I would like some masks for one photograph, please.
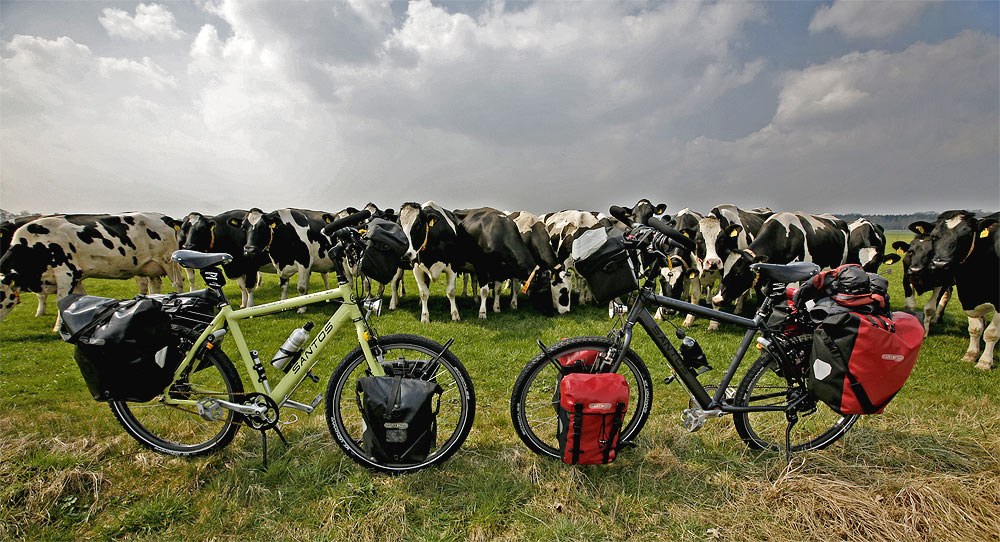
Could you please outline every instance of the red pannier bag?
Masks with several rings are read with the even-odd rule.
[[[604,464],[612,462],[615,458],[619,442],[620,431],[628,405],[629,389],[624,377],[616,373],[571,373],[561,379],[558,414],[559,426],[557,437],[563,462],[567,464]]]
[[[881,413],[890,400],[898,393],[908,378],[917,359],[924,335],[923,326],[915,316],[904,312],[894,312],[891,317],[849,312],[828,317],[814,332],[808,385],[815,395],[837,412],[845,415]]]
[[[575,372],[591,372],[598,357],[602,352],[595,350],[580,350],[563,355],[557,358],[560,365]]]

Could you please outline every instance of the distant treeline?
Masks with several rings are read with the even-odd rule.
[[[910,224],[916,221],[921,221],[934,222],[940,212],[929,211],[906,214],[859,214],[857,213],[835,214],[849,223],[860,217],[864,217],[882,226],[887,230],[906,230]],[[28,211],[23,211],[15,213],[0,209],[0,221],[6,221],[14,218],[31,214],[35,214]],[[989,211],[975,210],[976,216],[983,216],[989,214]]]

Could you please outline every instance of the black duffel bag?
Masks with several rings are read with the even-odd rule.
[[[399,376],[375,376],[358,378],[356,390],[357,401],[365,423],[363,442],[367,453],[378,462],[415,463],[425,460],[436,443],[436,418],[443,389],[435,382]]]
[[[409,246],[409,242],[401,226],[393,222],[381,219],[373,219],[368,223],[364,238],[366,246],[361,258],[360,269],[362,274],[383,284],[388,284],[395,275],[399,267],[399,263]]]
[[[623,232],[614,227],[603,230],[599,228],[587,232],[574,241],[573,250],[575,268],[585,279],[595,297],[599,302],[604,303],[638,289],[638,282],[636,267],[628,250],[626,250]]]
[[[76,346],[74,357],[94,399],[100,401],[119,400],[145,402],[159,395],[173,378],[175,370],[183,359],[177,340],[170,330],[171,319],[163,310],[159,301],[145,297],[128,300],[119,300],[76,294],[72,294],[59,301],[58,306],[63,323],[60,332],[63,340]]]

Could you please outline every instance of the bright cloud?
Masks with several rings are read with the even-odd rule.
[[[174,16],[168,9],[158,4],[139,4],[136,8],[134,17],[124,10],[113,8],[106,8],[98,20],[111,36],[129,40],[140,41],[154,40],[159,41],[180,39],[185,35],[176,25]]]
[[[819,8],[809,25],[809,32],[816,33],[831,29],[836,30],[848,38],[885,38],[913,24],[933,1],[929,0],[872,0],[868,1],[850,0],[837,0],[831,5],[825,5]]]

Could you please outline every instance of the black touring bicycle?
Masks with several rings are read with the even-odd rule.
[[[616,373],[623,375],[632,395],[620,426],[619,444],[634,441],[648,419],[652,406],[652,381],[645,362],[630,347],[636,323],[645,330],[671,367],[673,374],[665,381],[679,380],[691,398],[690,408],[683,411],[683,425],[691,432],[699,430],[708,419],[731,414],[738,434],[751,449],[793,452],[825,448],[843,436],[860,416],[839,414],[817,398],[808,385],[808,367],[813,338],[808,316],[782,314],[777,326],[772,314],[787,307],[786,285],[818,275],[820,268],[811,262],[797,262],[785,265],[759,263],[752,265],[765,298],[752,319],[655,294],[653,288],[673,249],[693,250],[693,242],[658,218],[650,218],[646,224],[634,224],[619,207],[612,207],[610,213],[629,227],[615,242],[605,242],[597,269],[581,269],[583,261],[576,262],[598,299],[609,300],[635,292],[629,305],[613,304],[610,312],[625,315],[607,336],[584,336],[565,339],[547,347],[538,340],[541,353],[528,362],[514,384],[511,401],[511,415],[516,432],[531,451],[556,458],[562,457],[557,434],[565,431],[560,422],[558,401],[560,380],[573,372]],[[701,347],[680,328],[675,329],[680,345],[676,349],[648,310],[648,306],[661,307],[734,325],[747,329],[718,386],[704,386],[696,377],[710,368]],[[731,384],[747,352],[755,343],[762,352],[734,389]]]

